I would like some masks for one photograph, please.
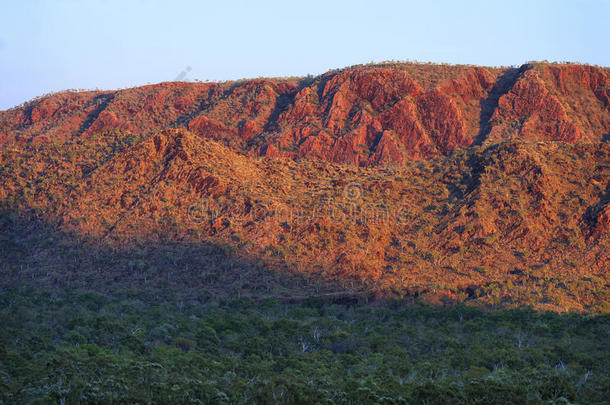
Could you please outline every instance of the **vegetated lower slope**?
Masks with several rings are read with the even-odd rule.
[[[0,332],[0,401],[8,404],[39,403],[125,403],[304,404],[323,403],[346,404],[400,404],[407,403],[452,404],[533,404],[566,403],[606,404],[610,393],[610,377],[607,366],[610,360],[609,315],[589,316],[518,310],[484,311],[462,305],[440,308],[395,302],[390,306],[328,304],[314,297],[300,303],[256,302],[235,299],[218,303],[169,297],[147,301],[140,291],[121,298],[93,292],[9,290],[0,291],[0,316],[4,322]]]
[[[571,64],[527,64],[518,69],[403,64],[354,67],[307,79],[256,80],[221,84],[166,83],[119,91],[57,94],[0,114],[2,198],[7,210],[3,215],[4,245],[3,281],[29,279],[31,283],[115,288],[122,285],[172,286],[191,294],[297,297],[314,293],[375,296],[420,295],[430,302],[466,301],[488,305],[532,305],[544,309],[607,311],[610,225],[610,159],[607,69]]]

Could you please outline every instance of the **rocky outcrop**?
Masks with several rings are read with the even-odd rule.
[[[317,84],[317,92],[308,87],[298,93],[292,106],[280,118],[280,125],[290,129],[272,137],[260,150],[265,157],[271,154],[287,157],[311,158],[358,165],[400,164],[412,159],[422,159],[446,153],[456,148],[469,145],[473,142],[473,134],[467,131],[468,125],[474,127],[475,116],[465,120],[459,106],[476,101],[488,91],[493,83],[493,75],[483,68],[474,68],[440,88],[424,91],[406,72],[388,68],[377,68],[368,70],[341,72]]]
[[[542,64],[535,66],[547,88],[560,102],[565,108],[568,118],[579,128],[581,135],[581,140],[585,142],[598,142],[604,134],[609,133],[610,123],[610,92],[608,70],[596,66],[569,64]]]
[[[492,127],[490,138],[496,140],[518,137],[526,139],[554,140],[574,143],[579,139],[581,134],[579,128],[569,119],[563,106],[547,89],[536,70],[527,70],[510,91],[499,99],[498,106],[491,119]]]
[[[120,121],[114,113],[110,111],[102,111],[95,120],[85,133],[85,135],[100,132],[104,132],[110,130],[127,126],[128,129],[134,129],[129,127]]]
[[[193,119],[188,125],[188,129],[191,131],[207,138],[219,140],[227,138],[230,139],[238,133],[234,128],[230,128],[221,122],[209,118],[203,115],[200,115]]]
[[[609,94],[607,69],[574,64],[542,64],[525,65],[520,69],[505,69],[464,66],[397,64],[353,67],[301,81],[294,79],[260,79],[221,83],[164,83],[111,92],[66,92],[44,97],[12,110],[0,112],[0,143],[59,141],[75,136],[89,136],[111,132],[147,134],[168,128],[185,128],[202,137],[221,141],[240,153],[278,158],[319,160],[360,166],[403,165],[408,161],[438,157],[479,142],[495,143],[513,138],[569,142],[599,142],[610,130]]]

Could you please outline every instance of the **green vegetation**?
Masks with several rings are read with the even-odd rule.
[[[481,404],[526,403],[605,403],[610,396],[610,316],[545,313],[524,309],[489,312],[466,306],[436,308],[397,301],[375,306],[334,304],[313,297],[297,304],[268,300],[200,301],[175,295],[169,290],[148,299],[145,293],[105,295],[95,292],[26,290],[5,287],[0,293],[0,403],[315,403],[477,403]]]

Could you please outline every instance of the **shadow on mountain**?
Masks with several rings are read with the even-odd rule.
[[[295,300],[313,295],[324,295],[334,290],[338,300],[345,294],[338,292],[338,286],[301,274],[290,274],[275,265],[273,270],[261,259],[238,254],[234,247],[208,242],[197,243],[174,241],[146,243],[118,248],[102,242],[85,240],[74,234],[63,231],[29,213],[24,213],[8,208],[0,210],[0,286],[29,287],[53,290],[63,289],[90,290],[121,295],[134,293],[154,299],[170,295],[176,295],[204,301],[216,298],[251,298],[256,299],[273,298]]]
[[[76,133],[76,136],[80,136],[97,120],[100,115],[102,111],[104,111],[109,104],[114,98],[114,94],[101,94],[92,99],[96,106],[92,112],[88,114]]]
[[[489,93],[488,96],[480,101],[481,111],[479,122],[480,129],[474,141],[474,144],[480,145],[487,137],[491,130],[492,126],[490,122],[492,116],[498,105],[499,99],[513,87],[520,76],[523,72],[532,67],[529,65],[524,65],[519,68],[515,68],[507,69],[498,79]]]

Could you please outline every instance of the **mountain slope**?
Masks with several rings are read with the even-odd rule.
[[[149,285],[169,286],[187,294],[299,297],[315,293],[354,297],[415,296],[436,303],[466,300],[480,305],[531,306],[555,310],[608,311],[610,255],[610,159],[607,69],[577,65],[532,64],[510,69],[405,64],[356,67],[302,80],[259,80],[217,84],[169,83],[111,92],[62,93],[31,102],[25,106],[0,113],[4,143],[0,149],[0,199],[5,209],[2,218],[2,283],[25,281],[41,285],[95,286],[100,289]]]

